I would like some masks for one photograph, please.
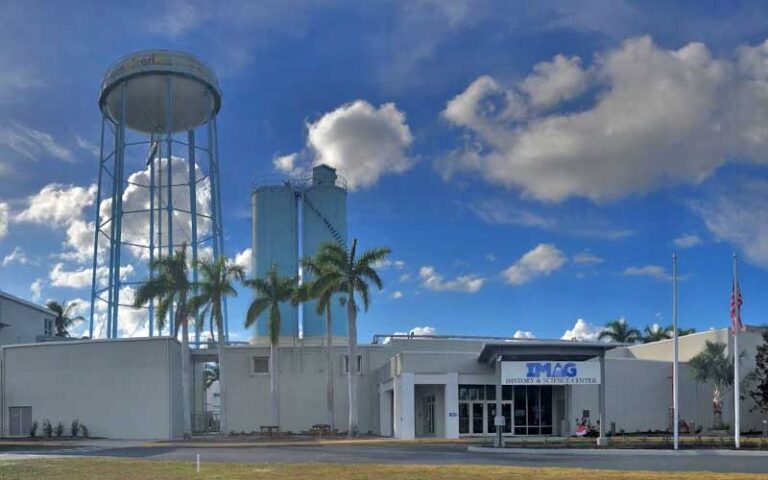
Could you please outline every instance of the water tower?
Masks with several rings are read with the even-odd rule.
[[[194,263],[201,255],[224,255],[223,243],[216,116],[221,106],[221,94],[214,71],[195,57],[181,52],[155,50],[132,53],[107,69],[100,91],[99,104],[102,115],[92,279],[90,336],[117,338],[121,332],[140,324],[146,318],[146,333],[150,336],[167,334],[156,329],[155,306],[152,302],[143,310],[133,310],[131,305],[136,284],[151,274],[146,266],[151,260],[186,246],[188,258]],[[104,328],[94,333],[95,319],[104,319]],[[197,280],[197,267],[192,266],[192,280]],[[173,311],[172,307],[166,325],[172,325]]]

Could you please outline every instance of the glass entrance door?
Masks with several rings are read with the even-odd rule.
[[[423,404],[423,432],[425,436],[434,436],[435,432],[435,419],[434,414],[435,398],[433,394],[428,396],[424,397]]]

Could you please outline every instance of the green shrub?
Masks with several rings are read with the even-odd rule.
[[[58,423],[55,427],[54,432],[56,436],[57,437],[61,437],[63,434],[65,429],[63,424],[62,422],[58,422]]]
[[[81,427],[78,419],[76,419],[72,421],[70,431],[73,438],[78,436],[79,433],[81,429]]]
[[[38,427],[38,423],[37,421],[33,421],[30,427],[30,437],[35,438],[37,434]]]
[[[53,434],[53,428],[49,420],[45,419],[43,422],[42,426],[43,432],[45,438],[51,438]]]

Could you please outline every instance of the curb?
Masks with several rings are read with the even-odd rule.
[[[746,456],[751,457],[768,457],[768,451],[707,449],[689,450],[643,449],[607,449],[585,448],[499,448],[470,446],[467,451],[478,453],[511,454],[526,454],[537,453],[551,455],[571,455],[576,454],[580,455],[601,456],[668,456],[685,457],[710,456],[725,457],[729,456],[738,457]]]
[[[405,440],[383,439],[373,439],[369,440],[341,440],[297,441],[257,442],[172,442],[165,441],[147,442],[143,446],[162,447],[189,448],[253,448],[319,446],[352,445],[405,445],[428,444],[467,444],[473,442],[452,439],[440,441],[441,440]]]

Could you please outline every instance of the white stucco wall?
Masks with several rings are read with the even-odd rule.
[[[4,293],[0,293],[0,323],[8,325],[0,328],[0,346],[5,345],[29,343],[35,343],[37,336],[45,335],[45,319],[53,320],[55,316],[46,309]]]
[[[31,406],[33,419],[41,425],[44,419],[49,419],[53,425],[62,421],[68,434],[70,423],[76,418],[88,427],[91,436],[125,439],[169,439],[181,436],[183,427],[181,402],[180,345],[174,340],[166,338],[134,339],[56,342],[6,347],[0,349],[0,361],[2,365],[2,384],[0,390],[3,435],[8,435],[8,411],[11,406]]]

